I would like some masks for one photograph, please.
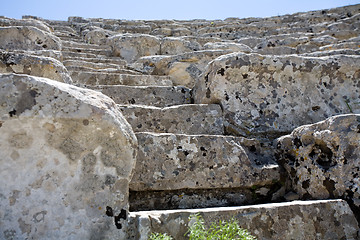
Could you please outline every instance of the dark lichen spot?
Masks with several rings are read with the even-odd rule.
[[[112,208],[108,206],[106,206],[106,215],[110,217],[113,217],[114,216]]]
[[[15,109],[9,112],[9,116],[12,117],[16,115],[16,110]]]
[[[110,175],[106,175],[105,180],[105,185],[110,186],[108,185],[112,185],[116,182],[116,178],[114,176]]]
[[[296,137],[296,138],[293,139],[293,144],[297,147],[295,148],[300,148],[302,145],[302,143],[300,139]]]
[[[226,69],[222,68],[218,70],[217,73],[217,74],[221,74],[219,75],[224,76],[225,70]]]
[[[208,87],[206,93],[206,98],[210,98],[211,94],[210,96],[211,92],[211,91]]]
[[[134,98],[130,99],[128,102],[131,104],[135,104],[135,102]]]
[[[325,179],[323,182],[323,184],[326,188],[329,193],[329,196],[332,198],[334,198],[335,185],[335,181],[334,181],[330,179]]]
[[[89,120],[85,119],[84,121],[83,119],[83,125],[85,126],[89,125]]]
[[[249,150],[252,152],[256,152],[256,148],[253,144],[252,146],[250,146]]]
[[[118,228],[116,229],[120,229],[122,228],[122,224],[120,223],[121,219],[126,220],[127,218],[127,211],[123,209],[122,209],[118,216],[116,216],[114,217],[115,225]]]
[[[318,106],[314,106],[313,105],[312,110],[316,112],[317,111],[321,108]]]
[[[248,74],[244,73],[246,74],[242,74],[242,75],[245,80],[248,76]]]
[[[184,153],[185,156],[188,156],[189,154],[189,152],[185,150]]]
[[[309,179],[303,182],[302,183],[302,188],[306,189],[309,188],[310,184],[310,180]]]
[[[324,142],[320,142],[320,143],[314,145],[313,149],[312,150],[309,155],[318,165],[326,171],[326,170],[337,165],[337,162],[331,158],[333,158],[333,153],[330,148],[328,148]]]

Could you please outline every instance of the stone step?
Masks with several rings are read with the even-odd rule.
[[[132,180],[130,184],[130,190],[135,191],[149,191],[191,189],[251,188],[255,186],[265,186],[273,184],[280,181],[280,172],[279,167],[275,162],[271,153],[262,148],[259,142],[253,139],[248,139],[240,137],[212,135],[187,135],[181,134],[159,133],[160,134],[143,132],[141,133],[136,133],[139,145],[137,160],[139,164],[136,166]]]
[[[105,69],[110,68],[119,69],[124,68],[125,65],[114,64],[108,63],[94,63],[89,61],[77,60],[64,60],[63,62],[64,66],[68,67],[71,66],[83,67],[95,69]]]
[[[110,58],[107,56],[103,55],[99,55],[91,53],[76,52],[68,51],[64,50],[66,51],[62,51],[63,57],[66,58],[75,58],[73,57],[78,58]]]
[[[123,69],[123,73],[99,72],[79,72],[75,71],[70,73],[73,80],[75,84],[82,85],[117,85],[138,86],[165,86],[170,87],[174,85],[172,81],[169,77],[165,76],[147,75],[141,75],[131,70]]]
[[[114,64],[124,66],[128,65],[126,64],[128,63],[124,60],[117,57],[91,57],[73,56],[77,54],[72,54],[74,55],[68,55],[64,56],[63,54],[63,61],[67,60],[80,61],[84,61],[92,63],[99,63],[110,64]]]
[[[200,134],[223,135],[224,131],[222,112],[220,105],[212,104],[190,104],[186,105],[181,105],[163,108],[133,105],[127,106],[121,106],[120,108],[124,116],[133,128],[134,132],[147,132],[164,133],[187,134],[191,135]]]
[[[68,66],[66,67],[69,72],[75,76],[77,76],[78,73],[84,72],[99,73],[110,74],[108,73],[126,74],[138,74],[135,71],[124,68],[115,68],[97,69],[89,67],[81,66]]]
[[[79,53],[85,53],[99,55],[110,56],[111,54],[111,50],[109,49],[95,49],[87,48],[71,47],[63,46],[63,51]]]
[[[154,211],[130,212],[130,217],[131,227],[136,230],[127,239],[136,239],[145,240],[152,232],[166,233],[177,240],[188,239],[188,227],[192,224],[189,220],[190,215],[199,214],[203,218],[204,222],[207,227],[212,223],[218,223],[219,220],[228,221],[234,219],[238,221],[240,227],[246,229],[254,236],[258,239],[265,240],[295,239],[299,240],[316,239],[358,239],[358,224],[348,204],[342,200],[318,200],[316,201],[298,201],[236,207],[230,207],[180,210]]]
[[[192,100],[189,88],[178,86],[171,87],[165,86],[135,86],[113,85],[100,85],[98,86],[87,86],[90,88],[99,91],[113,99],[117,104],[124,105],[132,105],[130,104],[145,105],[159,107],[166,107],[175,105],[190,104]]]
[[[108,50],[111,48],[108,46],[95,44],[83,43],[76,42],[70,41],[62,41],[63,49],[64,47],[73,48],[90,49],[101,49]]]
[[[77,34],[77,32],[73,28],[69,26],[59,25],[51,25],[51,26],[54,30],[56,32],[64,32],[68,33]]]

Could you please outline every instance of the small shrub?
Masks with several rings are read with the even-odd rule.
[[[172,240],[174,239],[170,236],[168,236],[165,232],[164,234],[160,233],[153,233],[149,236],[149,240]]]
[[[229,221],[221,221],[221,220],[217,223],[212,223],[208,229],[206,229],[204,221],[200,214],[194,214],[189,217],[189,227],[188,232],[185,234],[188,235],[190,240],[255,240],[257,239],[244,229],[240,228],[237,221],[233,219]],[[152,233],[149,238],[151,240],[171,240],[174,239],[166,234],[156,233]]]
[[[239,227],[238,222],[233,219],[229,221],[221,221],[221,220],[217,223],[212,223],[208,229],[205,228],[203,218],[199,214],[195,214],[190,216],[189,221],[190,219],[190,226],[188,232],[190,240],[253,240],[257,239],[245,230]]]

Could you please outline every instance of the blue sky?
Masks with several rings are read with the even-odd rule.
[[[61,20],[66,20],[70,16],[79,16],[87,18],[94,17],[121,19],[142,19],[146,20],[153,19],[224,19],[228,17],[237,17],[241,18],[250,17],[262,17],[280,15],[291,13],[324,9],[347,5],[358,4],[360,0],[260,0],[209,0],[205,1],[201,0],[179,0],[175,1],[167,0],[134,0],[130,1],[114,0],[61,0],[57,1],[45,0],[0,0],[0,15],[15,18],[21,18],[22,15],[29,15],[38,16],[46,19]]]

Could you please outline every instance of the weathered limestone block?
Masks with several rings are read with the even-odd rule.
[[[17,26],[15,27],[0,27],[0,48],[8,51],[15,50],[49,50],[47,49],[56,50],[61,50],[61,42],[59,38],[48,32],[43,31],[35,27],[29,26]]]
[[[273,47],[267,47],[262,49],[258,49],[254,51],[256,52],[263,55],[281,55],[296,54],[297,52],[297,50],[295,48],[286,46],[277,46]]]
[[[360,114],[349,114],[336,116],[314,124],[302,126],[296,129],[290,134],[277,139],[277,145],[279,157],[279,162],[283,165],[287,172],[292,184],[292,188],[303,198],[313,198],[317,199],[334,198],[342,198],[348,200],[353,205],[360,209],[360,184],[358,180],[360,159]]]
[[[335,56],[319,58],[295,56],[264,56],[256,54],[248,54],[234,53],[218,58],[210,63],[206,71],[196,84],[193,95],[195,103],[220,103],[223,107],[227,132],[245,136],[260,134],[271,134],[283,132],[289,132],[296,127],[322,120],[334,115],[353,112],[360,113],[360,104],[357,104],[359,98],[360,76],[360,56]]]
[[[165,108],[161,108],[146,106],[139,106],[133,105],[120,107],[124,116],[133,128],[134,132],[146,132],[167,133],[188,134],[190,135],[201,134],[224,135],[224,130],[221,106],[213,104],[208,105],[200,104],[188,104],[186,105],[179,105]]]
[[[261,148],[259,142],[251,139],[210,135],[179,135],[163,133],[162,134],[148,133],[135,133],[139,142],[139,149],[137,162],[141,163],[136,166],[133,177],[130,184],[130,189],[134,191],[163,190],[190,189],[229,188],[241,187],[244,188],[250,188],[254,186],[259,186],[270,185],[280,180],[280,175],[278,165],[274,162],[272,157]]]
[[[117,85],[140,86],[174,86],[170,78],[166,76],[144,75],[123,74],[113,73],[91,72],[72,72],[71,75],[73,80],[76,84],[83,85]]]
[[[181,38],[171,37],[166,37],[161,40],[161,49],[160,54],[165,55],[175,55],[184,53],[189,52],[197,51],[201,48],[200,44],[194,41],[188,41]]]
[[[48,25],[41,21],[34,19],[24,19],[18,20],[20,19],[4,18],[0,18],[0,26],[2,27],[21,26],[30,26],[35,27],[43,31],[50,32],[54,31],[48,26]]]
[[[356,41],[358,42],[346,42],[334,44],[332,44],[320,47],[319,50],[324,51],[328,50],[345,49],[350,49],[359,50],[360,46],[360,41]]]
[[[178,240],[184,240],[189,238],[186,235],[189,224],[189,216],[193,214],[200,213],[204,220],[205,224],[215,223],[221,220],[225,220],[229,221],[232,217],[237,220],[242,228],[248,229],[250,233],[259,239],[266,240],[286,240],[295,239],[299,240],[318,239],[325,239],[329,240],[336,239],[358,239],[358,227],[357,222],[351,210],[346,202],[341,200],[322,200],[320,201],[297,201],[285,203],[278,203],[248,206],[219,208],[178,210],[141,212],[135,212],[131,213],[131,219],[137,227],[136,231],[132,235],[133,239],[145,240],[151,232],[157,232],[166,233]]]
[[[111,31],[100,28],[96,28],[86,32],[84,38],[87,43],[102,45],[106,44],[108,38],[116,34],[116,33]]]
[[[0,49],[0,73],[8,73],[25,74],[35,76],[48,78],[54,80],[65,83],[72,84],[72,80],[68,72],[62,63],[52,58],[46,57],[36,56],[25,54],[9,52],[1,51]]]
[[[249,53],[253,51],[251,48],[244,44],[231,42],[209,42],[204,45],[204,49],[224,49],[229,50],[233,52],[240,52]]]
[[[121,57],[129,62],[134,62],[139,58],[143,56],[157,55],[160,54],[160,39],[154,36],[143,34],[120,34],[109,37],[107,43],[112,47],[113,55]]]
[[[128,185],[136,159],[137,140],[128,124],[111,99],[95,91],[78,88],[73,86],[44,78],[12,74],[1,74],[0,79],[0,179],[0,239],[125,239],[124,234],[128,209]]]
[[[190,104],[192,101],[190,93],[190,89],[185,87],[179,86],[170,87],[164,86],[141,86],[107,85],[101,85],[99,86],[89,86],[95,90],[100,91],[114,100],[117,104],[124,105],[136,104],[137,105],[145,105],[159,107],[167,107],[175,105]]]
[[[166,75],[170,76],[175,86],[176,85],[180,85],[188,87],[193,87],[196,79],[200,76],[209,62],[214,59],[220,56],[232,52],[228,50],[202,50],[204,51],[199,51],[170,56],[157,56],[143,57],[139,59],[130,66],[137,70],[147,74],[158,75]]]

